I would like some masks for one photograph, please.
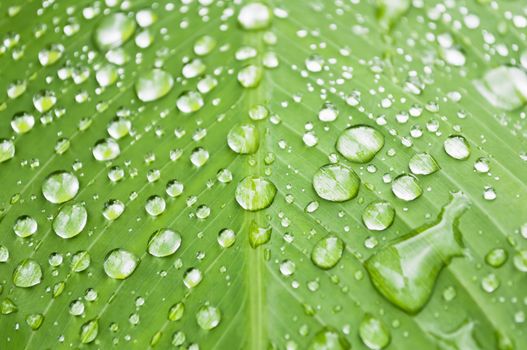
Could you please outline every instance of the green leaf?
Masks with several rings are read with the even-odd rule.
[[[4,0],[0,2],[0,181],[0,349],[124,348],[247,349],[524,349],[527,339],[525,329],[527,273],[527,20],[523,1],[295,0],[242,1],[210,0],[55,0],[37,1]]]

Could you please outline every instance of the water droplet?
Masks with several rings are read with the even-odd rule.
[[[157,21],[157,14],[150,9],[143,9],[137,12],[135,17],[136,21],[140,27],[145,28],[150,26]]]
[[[96,338],[98,334],[98,321],[94,319],[89,321],[85,323],[81,326],[80,339],[83,344],[87,344],[93,342]]]
[[[256,121],[266,119],[269,115],[269,111],[266,106],[258,104],[253,106],[249,109],[249,116],[251,119]]]
[[[324,63],[324,59],[321,56],[317,55],[310,55],[305,61],[305,65],[307,70],[311,72],[316,73],[322,71]]]
[[[15,153],[15,147],[14,143],[10,140],[4,139],[0,139],[0,163],[2,163],[14,157]]]
[[[216,176],[218,181],[225,184],[228,183],[229,183],[233,180],[233,176],[232,172],[228,169],[220,169],[217,174],[217,176]]]
[[[16,219],[13,229],[17,236],[23,238],[28,237],[33,235],[37,232],[38,226],[37,221],[33,218],[29,216],[25,215]]]
[[[409,168],[412,173],[416,175],[429,175],[439,170],[440,168],[436,161],[430,154],[426,153],[417,153],[410,159],[409,164]]]
[[[203,166],[208,160],[210,155],[208,151],[201,147],[198,147],[192,151],[190,158],[191,163],[198,168]]]
[[[114,249],[106,256],[103,264],[104,270],[107,276],[114,279],[122,280],[128,278],[135,270],[140,260],[132,253],[122,249]]]
[[[13,273],[12,279],[15,286],[22,288],[28,288],[40,284],[42,277],[42,271],[41,267],[38,262],[30,259],[22,260],[15,269]]]
[[[238,124],[233,127],[229,132],[227,138],[227,142],[230,149],[236,153],[241,154],[251,154],[255,153],[258,149],[259,145],[259,133],[257,128],[252,124]]]
[[[18,309],[16,305],[11,299],[8,298],[4,298],[0,303],[0,314],[4,315],[8,315],[13,313],[17,311]]]
[[[37,93],[33,96],[33,104],[36,109],[41,113],[44,113],[48,111],[56,104],[57,100],[57,98],[54,92],[47,90],[45,91],[41,91]]]
[[[513,263],[514,265],[517,270],[523,272],[527,272],[527,250],[522,250],[515,254],[513,258]]]
[[[362,220],[364,224],[369,230],[374,231],[381,231],[385,230],[392,225],[395,217],[395,209],[388,202],[382,201],[374,201],[367,206],[364,210],[362,214]]]
[[[199,269],[195,268],[189,268],[185,273],[183,277],[183,281],[185,286],[190,289],[195,287],[201,282],[203,277],[202,273]]]
[[[113,85],[117,80],[118,76],[118,72],[117,68],[113,65],[109,64],[106,64],[99,68],[96,73],[96,79],[98,83],[101,87],[105,87]]]
[[[235,232],[231,229],[222,229],[219,233],[217,239],[219,245],[224,248],[228,248],[232,246],[235,242],[236,238]]]
[[[50,66],[56,63],[62,56],[64,52],[64,46],[61,44],[52,44],[42,49],[38,54],[38,58],[41,65],[45,67]]]
[[[270,241],[272,230],[272,226],[264,227],[259,225],[254,221],[252,221],[249,227],[249,242],[252,248],[257,248],[257,247],[266,243]]]
[[[199,326],[204,330],[210,330],[217,327],[220,323],[221,319],[221,314],[220,310],[216,307],[204,305],[200,307],[196,314],[196,320]]]
[[[86,251],[79,251],[72,256],[71,261],[71,270],[74,272],[81,272],[85,270],[89,267],[91,263],[91,259],[90,254]]]
[[[414,200],[422,195],[423,191],[419,184],[417,179],[411,175],[402,174],[398,176],[393,180],[392,185],[392,191],[396,197],[402,200],[406,201],[410,201]]]
[[[376,318],[371,315],[367,314],[362,320],[359,326],[359,335],[362,341],[369,349],[376,350],[380,350],[385,348],[389,344],[391,340],[391,336],[389,330],[384,323],[380,320]]]
[[[166,208],[166,203],[165,201],[162,197],[155,195],[148,198],[145,205],[145,209],[148,214],[152,216],[158,216],[162,214],[165,210]]]
[[[508,255],[507,251],[501,248],[495,248],[488,252],[486,256],[485,255],[485,260],[487,264],[495,268],[501,267],[507,261]]]
[[[469,200],[463,193],[453,193],[451,201],[442,210],[436,221],[430,225],[424,225],[380,250],[366,261],[365,266],[376,289],[388,300],[408,313],[416,313],[427,303],[434,289],[434,285],[441,270],[453,258],[462,254],[461,234],[458,228],[459,220],[461,216],[469,206]]]
[[[280,265],[279,269],[282,275],[286,276],[286,277],[290,276],[295,273],[296,267],[295,263],[290,260],[285,259],[287,260],[282,261]]]
[[[59,171],[49,175],[44,181],[42,187],[42,192],[45,198],[50,202],[56,204],[60,204],[68,201],[72,199],[77,195],[79,188],[79,184],[78,180],[76,176],[68,172],[63,171]]]
[[[314,264],[318,267],[322,269],[331,269],[339,262],[342,257],[344,249],[344,242],[339,238],[336,235],[330,234],[318,241],[313,248],[311,255],[311,259]]]
[[[258,86],[261,80],[263,75],[263,71],[261,67],[254,65],[248,65],[239,70],[238,75],[237,73],[237,78],[240,84],[245,88],[254,88]]]
[[[378,131],[370,126],[362,125],[358,125],[347,129],[342,132],[337,141],[336,148],[345,158],[353,162],[360,163],[366,163],[372,160],[384,145],[384,136]]]
[[[412,2],[408,0],[377,0],[376,3],[376,16],[378,21],[380,25],[385,32],[389,31],[392,27],[399,19],[402,16],[406,13],[412,4]]]
[[[74,204],[70,205],[67,205],[60,209],[60,210],[56,217],[54,218],[52,226],[55,233],[60,237],[66,239],[71,238],[78,235],[84,228],[87,222],[87,217],[88,217],[86,208],[80,204]]]
[[[179,248],[181,244],[182,239],[179,233],[169,229],[160,229],[153,234],[150,239],[148,245],[148,252],[152,255],[156,257],[165,257],[174,254]]]
[[[180,95],[177,101],[177,108],[183,113],[190,113],[195,112],[199,110],[203,107],[204,103],[203,99],[200,93],[195,91],[189,91]]]
[[[317,195],[328,201],[339,202],[350,200],[356,196],[359,190],[360,180],[354,171],[349,167],[343,164],[328,164],[321,167],[315,174],[313,178],[313,186]]]
[[[35,120],[34,116],[28,113],[22,112],[20,113],[16,113],[13,117],[11,121],[11,126],[13,130],[14,131],[18,134],[24,134],[28,132],[33,128],[35,124]]]
[[[196,40],[194,44],[194,53],[199,56],[204,56],[209,54],[215,48],[217,43],[215,39],[213,37],[206,35],[205,35]]]
[[[135,90],[139,99],[144,102],[149,102],[157,100],[163,97],[169,93],[173,87],[174,80],[171,74],[161,69],[153,69],[148,71],[147,71],[140,74],[135,84]]]
[[[10,99],[15,99],[19,97],[23,94],[24,94],[27,89],[27,82],[24,80],[17,80],[7,86],[7,94]]]
[[[177,321],[181,319],[183,317],[185,309],[185,305],[181,302],[178,303],[173,305],[170,309],[168,315],[168,319],[171,321]]]
[[[111,221],[115,220],[119,217],[121,216],[125,209],[125,205],[120,200],[112,199],[105,203],[104,208],[102,213],[105,218],[106,219]]]
[[[180,181],[174,179],[168,182],[166,188],[166,192],[169,196],[174,198],[179,196],[183,193],[184,189],[184,187],[183,183],[179,182]]]
[[[480,79],[474,82],[475,87],[484,98],[493,106],[502,110],[511,111],[525,105],[527,98],[527,73],[523,70],[516,67],[501,66],[490,70]]]
[[[96,27],[94,38],[96,44],[101,51],[106,51],[110,49],[119,47],[131,38],[134,33],[136,28],[136,24],[134,20],[126,15],[118,12],[110,14],[103,18]]]
[[[29,314],[26,318],[26,324],[33,330],[38,330],[41,326],[44,320],[44,316],[42,314],[38,313],[33,313],[35,314]]]
[[[488,159],[484,157],[479,157],[474,164],[474,170],[475,170],[479,173],[488,173],[490,169],[490,167],[489,163],[490,163],[489,159]]]
[[[500,286],[500,282],[495,274],[492,273],[482,278],[481,282],[481,286],[484,291],[488,293],[492,293]]]
[[[447,154],[451,157],[458,160],[463,160],[467,159],[470,155],[470,147],[467,141],[463,136],[459,135],[450,135],[444,142],[444,149]]]
[[[8,261],[9,257],[10,256],[9,251],[7,247],[3,245],[0,245],[0,263],[4,263]]]
[[[250,30],[257,30],[266,28],[270,25],[272,18],[272,13],[268,6],[262,3],[258,2],[254,2],[243,6],[240,11],[238,15],[238,20],[243,29]]]
[[[112,160],[116,158],[120,155],[120,148],[118,143],[114,140],[110,138],[108,138],[97,141],[92,151],[94,158],[98,161],[107,161]]]
[[[339,112],[335,105],[329,102],[325,102],[318,114],[319,121],[320,120],[324,122],[331,122],[337,119]]]
[[[351,346],[348,342],[338,331],[331,328],[324,328],[315,334],[309,345],[308,350],[350,350]]]
[[[182,69],[182,73],[183,77],[187,79],[191,79],[197,77],[201,75],[205,72],[206,68],[206,66],[201,59],[197,58],[192,60],[184,65]]]
[[[235,196],[237,203],[244,209],[250,211],[257,211],[269,207],[272,203],[275,197],[277,190],[275,185],[271,181],[261,177],[249,176],[241,180],[236,189]]]

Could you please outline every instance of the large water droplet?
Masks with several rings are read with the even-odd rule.
[[[38,313],[33,313],[35,314],[29,314],[26,318],[26,324],[33,330],[38,330],[41,326],[44,320],[44,316],[42,314]]]
[[[88,321],[81,326],[80,337],[81,343],[86,344],[93,342],[96,338],[98,334],[98,321],[96,319]]]
[[[409,168],[412,173],[416,175],[428,175],[433,173],[439,170],[440,168],[436,161],[430,154],[426,153],[417,153],[410,159],[409,164]]]
[[[96,79],[98,83],[101,87],[106,87],[112,85],[117,81],[118,75],[118,71],[116,67],[114,65],[110,64],[106,64],[99,68],[96,73]]]
[[[28,132],[34,127],[35,123],[35,119],[33,115],[28,113],[22,112],[20,113],[16,113],[13,117],[11,121],[11,126],[14,131],[18,134],[24,134]]]
[[[527,73],[522,69],[514,67],[501,66],[488,71],[481,79],[474,82],[475,86],[482,96],[493,106],[508,111],[512,111],[524,105],[527,101]]]
[[[266,243],[270,240],[272,231],[272,227],[270,226],[264,227],[257,224],[256,221],[252,221],[249,227],[249,241],[251,248],[255,248]]]
[[[84,228],[87,222],[87,218],[88,216],[87,211],[84,205],[78,204],[68,205],[61,208],[59,212],[55,218],[54,218],[52,226],[55,233],[59,236],[65,239],[71,238],[79,234]]]
[[[402,174],[398,176],[393,180],[392,185],[392,191],[396,197],[402,200],[406,201],[410,201],[414,200],[422,195],[422,189],[419,184],[417,179],[411,175]]]
[[[186,113],[190,113],[195,112],[199,110],[203,107],[204,103],[203,99],[200,93],[195,91],[189,91],[180,95],[177,101],[177,107],[181,112]]]
[[[219,245],[224,248],[228,248],[232,246],[235,242],[236,238],[236,234],[235,233],[232,229],[229,229],[225,228],[227,229],[222,229],[219,233],[217,239]]]
[[[366,227],[370,230],[375,231],[379,231],[386,230],[393,223],[395,216],[395,210],[388,202],[382,201],[374,201],[367,206],[364,210],[362,216],[362,220]]]
[[[129,40],[134,33],[136,28],[136,24],[134,20],[123,13],[113,13],[103,18],[96,27],[94,37],[95,42],[100,50],[104,51],[121,46],[123,44],[128,40]]]
[[[4,139],[0,139],[0,163],[2,163],[14,157],[15,153],[15,147],[14,143],[10,140]]]
[[[33,96],[33,104],[36,109],[41,113],[44,113],[50,110],[56,103],[58,99],[57,98],[54,92],[49,90],[44,90],[46,91],[41,91],[37,93]]]
[[[79,183],[77,177],[71,173],[63,171],[59,171],[49,175],[44,181],[42,187],[42,192],[45,198],[50,202],[56,204],[60,204],[70,200],[74,198],[78,192],[79,188]]]
[[[440,271],[454,257],[462,254],[462,246],[461,235],[458,229],[459,220],[461,216],[469,206],[469,199],[463,194],[458,192],[453,194],[451,201],[443,208],[437,220],[432,225],[425,225],[417,229],[400,239],[380,250],[366,261],[365,266],[376,289],[393,304],[410,313],[416,313],[427,303],[433,291],[436,280]]]
[[[248,176],[239,182],[235,194],[236,202],[244,209],[250,211],[257,211],[269,207],[273,201],[277,191],[276,186],[271,181],[261,177]]]
[[[240,84],[245,88],[254,88],[258,86],[262,78],[263,74],[263,70],[261,67],[251,64],[240,69],[238,73],[237,78]]]
[[[227,142],[230,149],[239,154],[250,154],[254,153],[258,150],[259,144],[259,133],[257,128],[252,124],[240,124],[233,127],[229,132],[227,138]]]
[[[337,141],[336,148],[345,158],[353,162],[360,163],[366,163],[372,160],[384,145],[384,136],[378,131],[370,126],[362,125],[358,125],[347,129],[342,132]]]
[[[340,202],[354,198],[358,192],[360,184],[360,179],[354,171],[349,167],[343,164],[328,164],[321,167],[315,174],[313,178],[313,186],[317,194],[322,198],[329,201]]]
[[[125,209],[125,207],[124,203],[119,200],[113,199],[111,199],[105,203],[102,214],[105,218],[106,219],[112,221],[116,219],[121,216]]]
[[[17,236],[23,238],[31,236],[35,234],[38,228],[38,224],[36,220],[30,216],[25,215],[16,219],[13,229]]]
[[[103,266],[106,274],[110,277],[114,279],[122,280],[128,278],[135,270],[140,260],[132,253],[122,249],[115,249],[110,252],[105,258]]]
[[[508,254],[506,250],[501,248],[495,248],[488,252],[489,253],[485,256],[485,260],[487,264],[495,268],[501,267],[506,262],[508,258]]]
[[[85,270],[90,266],[91,262],[91,258],[90,254],[86,251],[79,251],[72,256],[71,260],[71,264],[70,266],[72,271],[77,272],[81,272]]]
[[[41,267],[38,262],[30,259],[22,260],[15,269],[13,273],[12,279],[15,286],[22,288],[28,288],[37,285],[41,282],[42,278],[42,271]]]
[[[391,28],[406,11],[410,8],[411,4],[411,0],[379,0],[375,3],[377,8],[376,15],[378,21],[384,31],[389,31]]]
[[[185,286],[190,289],[195,287],[202,281],[203,275],[201,271],[199,269],[195,268],[189,268],[185,273],[183,277],[183,281]]]
[[[317,242],[313,248],[311,255],[311,259],[316,266],[323,269],[330,269],[338,263],[342,257],[344,249],[344,242],[338,237],[336,235],[330,234]]]
[[[166,208],[166,202],[162,197],[155,195],[148,198],[145,204],[145,209],[148,214],[152,216],[158,216],[162,214],[165,210]]]
[[[116,158],[120,155],[120,148],[118,143],[114,140],[110,138],[108,138],[97,141],[92,151],[94,158],[98,161],[107,161],[112,160]]]
[[[179,233],[169,229],[160,229],[153,234],[150,239],[148,245],[148,252],[152,255],[156,257],[165,257],[174,254],[179,248],[181,244],[182,239]]]
[[[256,30],[263,29],[269,26],[271,22],[272,18],[272,13],[268,6],[262,3],[258,2],[254,2],[246,5],[242,7],[240,11],[238,16],[238,20],[243,29],[250,30]]]
[[[171,74],[161,69],[153,69],[148,71],[147,71],[140,74],[135,84],[135,90],[138,97],[141,101],[146,102],[155,101],[168,94],[171,90],[173,88],[174,80]]]
[[[221,319],[221,313],[219,308],[211,306],[205,305],[200,307],[196,314],[196,320],[199,326],[204,330],[210,330],[217,327],[220,323]]]
[[[470,147],[467,140],[463,136],[459,135],[450,135],[444,142],[444,149],[447,154],[451,157],[458,160],[463,160],[467,159],[470,155]]]
[[[42,66],[50,66],[57,62],[62,56],[64,51],[64,46],[61,44],[51,44],[40,51],[38,55],[39,62],[40,62]]]
[[[390,343],[391,337],[389,330],[384,323],[380,320],[376,318],[371,315],[367,314],[362,320],[359,326],[359,334],[362,341],[369,349],[375,350],[379,350],[383,349]]]

